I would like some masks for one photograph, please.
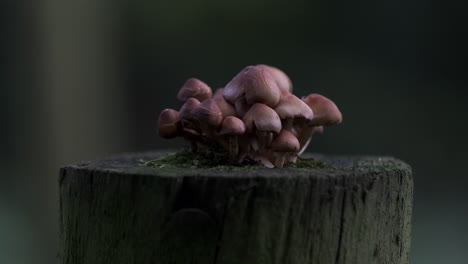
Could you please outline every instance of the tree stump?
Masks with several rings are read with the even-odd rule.
[[[315,158],[333,165],[334,169],[301,169],[297,168],[238,170],[188,169],[151,168],[140,165],[141,160],[156,159],[162,152],[123,155],[61,168],[59,180],[60,190],[60,259],[63,264],[126,264],[130,263],[193,264],[364,264],[370,263],[407,264],[409,260],[413,183],[410,165],[390,157],[357,157],[311,155]]]

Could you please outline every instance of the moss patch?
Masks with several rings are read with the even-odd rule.
[[[179,151],[179,152],[167,154],[158,159],[144,162],[143,165],[146,166],[164,168],[198,168],[218,170],[240,170],[257,169],[262,167],[257,164],[234,164],[230,161],[228,153],[222,152],[213,151],[199,152],[183,151]]]
[[[252,170],[265,168],[261,165],[257,164],[251,160],[246,160],[241,164],[236,164],[231,162],[228,153],[224,152],[211,151],[201,152],[193,152],[185,150],[165,155],[155,160],[146,161],[142,161],[143,166],[163,168],[198,168],[216,170]],[[333,168],[332,166],[324,162],[312,159],[307,159],[299,158],[296,163],[292,163],[284,167],[299,168]]]
[[[335,168],[329,164],[325,163],[325,162],[309,158],[308,159],[304,158],[298,158],[297,162],[295,163],[288,164],[287,166],[293,168]]]

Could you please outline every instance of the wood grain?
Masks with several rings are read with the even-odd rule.
[[[161,156],[161,152],[134,153],[63,167],[60,172],[60,259],[63,264],[105,263],[218,264],[326,264],[351,263],[408,264],[409,260],[413,183],[411,169],[406,163],[390,157],[356,157],[311,155],[315,158],[333,164],[335,169],[266,169],[222,171],[203,169],[166,169],[142,167],[139,162]]]

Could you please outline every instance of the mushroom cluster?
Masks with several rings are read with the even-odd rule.
[[[296,162],[297,156],[303,153],[315,133],[323,133],[324,126],[328,126],[341,123],[342,115],[338,108],[330,99],[318,94],[311,94],[301,99],[292,94],[292,83],[289,77],[280,69],[266,65],[247,66],[239,73],[223,88],[219,88],[213,93],[210,87],[199,79],[193,78],[187,80],[179,91],[177,97],[183,104],[179,111],[167,108],[160,113],[158,124],[158,132],[161,137],[168,138],[182,137],[190,143],[192,151],[206,151],[209,147],[218,146],[229,152],[232,162],[240,163],[246,159],[252,159],[268,168],[281,167],[288,162]]]

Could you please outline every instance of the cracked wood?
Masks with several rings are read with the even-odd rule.
[[[163,153],[148,152],[118,156],[62,168],[59,178],[60,192],[60,248],[59,257],[62,264],[153,263],[169,264],[188,263],[238,264],[242,263],[257,264],[378,263],[409,264],[412,199],[413,186],[411,168],[403,162],[390,157],[350,157],[315,155],[314,157],[333,165],[336,169],[261,169],[242,171],[220,171],[200,169],[165,169],[142,167],[138,161],[153,159]]]

